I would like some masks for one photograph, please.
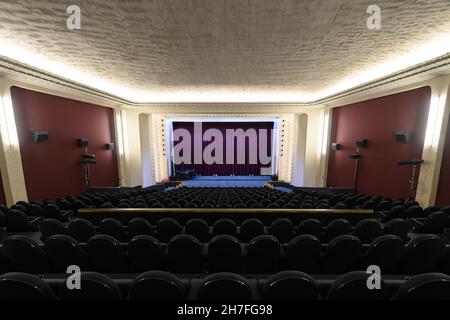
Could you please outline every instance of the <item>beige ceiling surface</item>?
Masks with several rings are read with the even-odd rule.
[[[435,39],[450,35],[450,0],[276,0],[91,0],[87,1],[27,0],[0,0],[0,47],[0,55],[7,55],[7,46],[15,46],[9,52],[26,51],[23,56],[16,54],[18,61],[33,64],[33,56],[46,58],[48,64],[54,62],[69,68],[67,73],[57,68],[47,70],[78,81],[135,101],[156,101],[162,92],[170,103],[170,93],[177,99],[189,101],[191,97],[182,93],[195,92],[207,95],[208,90],[218,96],[221,92],[274,94],[281,92],[299,93],[298,100],[304,95],[305,100],[338,83],[384,62],[409,53]],[[66,27],[66,7],[75,3],[81,7],[81,30],[70,31]],[[366,27],[367,7],[371,4],[377,4],[382,10],[382,30],[370,30]]]

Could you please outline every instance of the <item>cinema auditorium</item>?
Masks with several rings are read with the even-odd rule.
[[[376,1],[354,0],[92,0],[86,1],[0,0],[0,300],[122,300],[175,300],[184,314],[214,310],[193,307],[195,303],[234,301],[245,304],[241,311],[270,315],[273,300],[320,300],[319,305],[331,300],[450,300],[450,5],[448,0],[421,1],[417,0]]]

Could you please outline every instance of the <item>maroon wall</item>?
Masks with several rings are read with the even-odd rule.
[[[358,184],[358,192],[375,195],[382,195],[390,197],[408,197],[408,182],[411,171],[411,166],[398,166],[397,161],[414,158],[418,158],[422,156],[423,145],[426,128],[431,91],[430,87],[424,87],[418,89],[353,104],[333,109],[331,141],[342,144],[343,149],[336,151],[331,150],[328,167],[328,186],[341,187],[352,187],[354,174],[355,162],[348,157],[356,151],[356,139],[365,138],[369,140],[368,148],[360,150],[363,155],[361,162]],[[400,143],[395,140],[394,133],[399,130],[413,131],[413,139],[411,143]]]
[[[438,187],[436,202],[437,205],[442,206],[450,205],[450,123],[447,127],[442,161],[441,165],[441,169]]]
[[[26,185],[29,200],[40,200],[47,197],[61,197],[71,194],[79,194],[85,190],[83,175],[83,166],[78,162],[85,149],[76,147],[76,138],[89,138],[88,151],[96,155],[97,164],[91,166],[91,186],[118,186],[118,173],[116,151],[105,150],[104,144],[115,141],[112,109],[78,101],[32,91],[16,87],[12,87],[11,92],[19,139]],[[46,130],[49,134],[48,142],[32,143],[32,130]]]

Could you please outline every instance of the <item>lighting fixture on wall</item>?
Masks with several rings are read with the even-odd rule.
[[[44,142],[48,140],[48,131],[33,131],[32,134],[32,138],[34,143],[39,143]]]
[[[337,151],[342,149],[342,145],[338,143],[332,143],[331,146],[332,150]]]
[[[113,143],[109,143],[105,144],[105,149],[108,150],[114,150],[115,146],[115,144]]]
[[[400,130],[395,133],[395,138],[397,142],[406,143],[410,143],[411,141],[412,135],[413,134],[409,131]]]

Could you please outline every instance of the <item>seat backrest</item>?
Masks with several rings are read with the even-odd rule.
[[[232,273],[215,273],[205,278],[200,284],[197,293],[197,300],[251,300],[253,296],[251,288],[247,280],[242,276]]]
[[[412,277],[402,284],[392,299],[396,300],[450,300],[450,278],[448,275],[440,273],[425,273]]]
[[[323,241],[327,242],[331,241],[334,238],[338,236],[350,234],[351,230],[351,226],[349,222],[347,220],[343,219],[337,219],[333,220],[326,226],[325,231],[323,238]]]
[[[388,222],[384,225],[384,234],[389,235],[395,235],[404,240],[407,238],[407,233],[411,230],[411,226],[409,222],[403,219],[397,218],[399,219],[393,219]]]
[[[129,299],[134,300],[185,300],[187,297],[187,292],[186,287],[180,279],[171,273],[160,271],[148,271],[137,276],[132,285],[129,292]]]
[[[380,267],[384,274],[395,274],[399,263],[402,259],[405,251],[405,245],[403,240],[398,237],[394,235],[384,235],[379,237],[378,237],[371,242],[370,246],[367,250],[364,258],[365,268],[371,265],[376,265]]]
[[[162,218],[157,222],[156,227],[158,239],[162,242],[169,242],[170,239],[176,235],[180,234],[181,232],[181,228],[179,224],[175,219],[169,218]]]
[[[208,272],[240,272],[241,268],[242,250],[241,245],[238,239],[230,235],[217,235],[209,242],[208,247]]]
[[[357,237],[361,240],[362,243],[369,243],[373,241],[374,239],[383,234],[383,226],[380,222],[375,219],[367,219],[361,221],[357,223],[353,232],[353,235]]]
[[[248,219],[243,222],[242,223],[240,227],[240,237],[241,241],[246,242],[248,242],[255,237],[264,234],[264,229],[265,231],[264,225],[259,219],[255,219],[251,218],[253,219]]]
[[[338,277],[334,282],[329,291],[327,298],[329,300],[388,300],[388,290],[386,284],[382,278],[379,278],[379,288],[374,288],[370,289],[368,285],[369,278],[372,274],[362,271],[353,271]]]
[[[133,218],[128,224],[128,233],[130,237],[132,237],[140,235],[145,235],[154,236],[154,233],[151,225],[149,221],[145,219],[141,218]]]
[[[430,214],[425,221],[423,225],[418,231],[418,232],[425,233],[431,233],[440,234],[444,233],[445,228],[447,224],[448,219],[448,215],[446,212],[442,211],[437,211]]]
[[[202,251],[203,247],[201,243],[194,237],[190,235],[185,234],[181,234],[173,237],[168,244],[168,251],[169,269],[174,272],[185,273],[193,273],[202,271],[202,266],[203,262]]]
[[[185,225],[185,233],[193,236],[202,242],[207,242],[209,239],[209,226],[208,224],[205,220],[201,219],[195,218],[187,221]]]
[[[335,274],[344,273],[352,271],[356,267],[362,256],[362,246],[361,241],[357,238],[351,235],[343,235],[335,238],[330,241],[326,250],[322,264],[322,272],[327,273]]]
[[[111,236],[115,238],[121,242],[127,242],[129,238],[121,222],[115,219],[111,218],[104,218],[99,224],[99,233],[102,234],[106,234]]]
[[[268,300],[316,300],[320,298],[319,288],[317,284],[311,276],[299,271],[283,271],[273,275],[268,279],[266,281],[262,289],[262,298]]]
[[[87,242],[90,238],[96,234],[96,231],[94,225],[89,221],[85,219],[77,218],[75,218],[70,221],[68,225],[68,233],[78,241],[81,242]]]
[[[28,218],[24,212],[16,209],[11,209],[6,215],[7,232],[28,232],[35,231],[33,227],[30,223],[28,219]]]
[[[38,227],[39,231],[40,232],[43,239],[46,239],[53,235],[60,234],[66,234],[67,232],[65,228],[64,224],[57,220],[53,219],[45,219],[40,222]]]
[[[213,230],[214,235],[229,235],[236,236],[237,234],[237,226],[235,222],[233,220],[229,219],[219,219],[214,223]]]
[[[68,267],[72,265],[76,265],[83,269],[87,264],[87,257],[85,253],[82,249],[78,242],[73,238],[69,236],[60,234],[58,235],[54,235],[48,238],[45,243],[45,250],[56,272],[62,273],[66,273]]]
[[[0,300],[55,300],[56,296],[48,284],[43,280],[37,276],[25,273],[15,272],[0,275]]]
[[[9,237],[4,241],[3,245],[6,255],[10,260],[15,268],[16,271],[36,274],[51,273],[52,269],[48,257],[36,241],[26,236],[20,235],[14,235]]]
[[[281,245],[277,238],[270,235],[261,235],[254,238],[248,243],[247,248],[247,271],[250,273],[271,273],[278,272],[280,268],[281,252]]]
[[[289,242],[292,239],[294,230],[294,226],[291,220],[287,218],[279,218],[272,222],[269,229],[270,230],[270,234],[276,237],[280,242],[285,243]]]
[[[303,234],[307,234],[315,236],[320,238],[322,234],[322,223],[317,219],[308,218],[300,222],[297,229],[297,234],[301,235]]]
[[[128,272],[128,265],[126,256],[118,240],[108,235],[95,235],[89,239],[86,246],[86,250],[92,263],[93,267],[96,272],[113,273]]]
[[[318,238],[312,235],[304,234],[305,235],[300,235],[292,239],[289,243],[286,254],[286,265],[289,270],[295,270],[307,272],[311,273],[315,271],[315,267],[316,267],[321,257],[322,251],[322,247],[320,242]]]
[[[122,297],[118,286],[112,279],[105,275],[100,273],[94,272],[80,272],[81,289],[69,289],[68,286],[63,286],[60,288],[59,297],[64,300],[120,300]]]
[[[405,255],[402,261],[402,271],[406,274],[418,274],[435,271],[434,270],[439,260],[444,256],[446,251],[445,242],[439,237],[435,235],[420,235],[407,243]]]
[[[128,250],[128,257],[130,261],[132,270],[136,272],[141,272],[151,270],[157,270],[161,269],[163,262],[163,251],[160,242],[155,238],[151,236],[145,235],[139,235],[132,238],[128,244],[127,248]]]

